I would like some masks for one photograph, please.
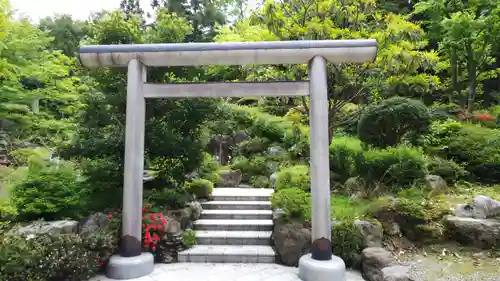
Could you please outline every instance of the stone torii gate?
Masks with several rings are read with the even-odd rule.
[[[331,244],[330,185],[329,158],[327,76],[327,63],[361,63],[375,60],[377,50],[377,40],[361,40],[288,41],[268,42],[204,43],[160,44],[81,46],[80,51],[80,60],[83,66],[90,68],[107,67],[128,67],[126,118],[124,180],[122,233],[120,249],[120,255],[115,255],[110,259],[107,269],[107,276],[114,279],[131,279],[147,275],[153,271],[154,262],[152,254],[141,252],[141,224],[143,184],[145,122],[145,98],[235,97],[254,96],[309,96],[310,104],[310,151],[312,207],[312,240],[322,249]],[[213,83],[161,84],[146,83],[146,67],[216,65],[248,65],[251,64],[309,64],[309,81],[251,83],[247,82],[229,83],[223,82]],[[326,256],[307,254],[299,260],[299,276],[303,281],[345,280],[345,265],[342,259],[331,255],[331,247]]]

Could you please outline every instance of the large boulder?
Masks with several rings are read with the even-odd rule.
[[[61,220],[57,221],[50,221],[52,222],[38,221],[34,222],[26,226],[12,230],[16,233],[23,235],[28,235],[51,234],[74,234],[78,232],[78,225],[79,225],[78,221],[70,220]]]
[[[459,242],[466,244],[470,244],[487,249],[500,246],[500,220],[492,219],[480,219],[461,217],[448,216],[445,220],[445,226],[447,235],[451,238]]]
[[[500,201],[495,200],[489,197],[481,195],[479,195],[474,198],[472,202],[468,204],[462,204],[458,205],[455,209],[455,215],[459,217],[466,217],[480,219],[492,218],[500,215]]]
[[[379,247],[370,247],[363,250],[361,256],[361,265],[363,277],[369,281],[384,281],[384,275],[381,270],[389,266],[398,265],[395,259],[391,253],[383,248]]]
[[[276,223],[274,229],[272,238],[279,261],[285,265],[290,266],[297,266],[299,259],[310,251],[311,241],[312,240],[311,231],[299,223]]]
[[[221,178],[219,186],[224,187],[236,187],[241,183],[242,179],[242,174],[240,170],[221,170],[220,169],[219,174]]]
[[[378,224],[373,222],[358,220],[357,219],[354,223],[355,225],[359,230],[363,236],[363,246],[366,247],[382,247],[383,231],[381,224]]]

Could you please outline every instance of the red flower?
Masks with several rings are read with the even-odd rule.
[[[113,216],[112,214],[108,214],[108,216],[107,217],[111,219]]]
[[[152,246],[151,249],[154,253],[156,251],[156,247],[154,246]]]
[[[495,118],[489,114],[475,114],[475,118],[485,121],[491,121],[495,120]]]
[[[159,241],[160,240],[160,236],[159,238],[158,234],[155,233],[153,237],[152,238],[153,241]]]

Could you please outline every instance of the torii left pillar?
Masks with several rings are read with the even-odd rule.
[[[142,91],[143,85],[146,81],[146,67],[136,59],[132,59],[128,64],[127,89],[126,118],[125,145],[124,178],[123,205],[122,232],[120,244],[120,254],[112,256],[107,267],[106,274],[108,278],[121,280],[138,278],[150,274],[154,269],[154,256],[150,253],[142,253],[142,230],[141,226],[142,222],[143,184],[144,156],[145,122],[145,98]]]

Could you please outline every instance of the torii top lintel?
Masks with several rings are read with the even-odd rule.
[[[271,64],[304,64],[316,56],[321,56],[332,63],[361,63],[375,60],[377,49],[377,41],[373,39],[356,39],[354,40],[318,40],[284,41],[246,42],[202,43],[147,44],[97,45],[80,46],[80,60],[83,66],[90,68],[107,67],[126,67],[131,59],[137,59],[147,66],[155,67],[166,66],[230,65]]]

